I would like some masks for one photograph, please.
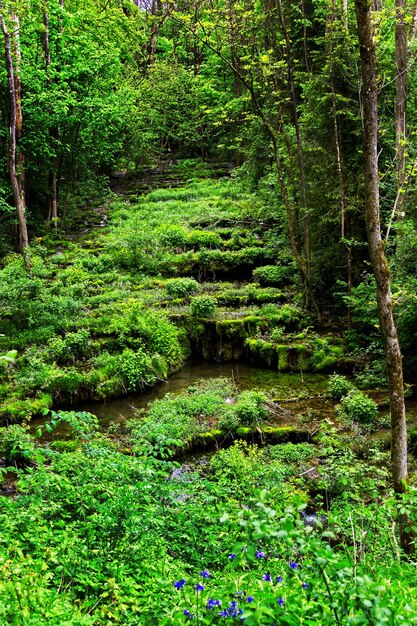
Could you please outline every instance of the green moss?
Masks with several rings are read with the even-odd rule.
[[[283,426],[279,427],[271,426],[267,426],[262,430],[263,434],[268,441],[272,441],[276,443],[283,443],[301,441],[305,441],[308,437],[308,433],[301,431],[294,427],[290,426]]]
[[[289,353],[289,346],[281,344],[276,346],[275,349],[278,356],[278,370],[282,372],[283,371],[288,371],[289,367],[289,363],[288,359]]]
[[[245,324],[244,320],[221,320],[216,323],[216,331],[219,336],[223,334],[227,337],[236,337],[247,338],[247,332],[245,328]]]
[[[236,434],[239,438],[246,439],[251,435],[253,434],[253,428],[245,426],[241,426],[236,429]]]
[[[70,452],[76,450],[79,445],[78,441],[72,440],[55,440],[50,443],[50,447],[55,450],[61,452]]]

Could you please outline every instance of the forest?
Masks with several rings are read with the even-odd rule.
[[[417,143],[416,0],[1,0],[0,13],[0,626],[131,626],[242,623],[252,626],[417,625]]]

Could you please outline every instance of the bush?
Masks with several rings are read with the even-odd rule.
[[[188,236],[188,244],[195,247],[200,248],[204,248],[213,246],[217,247],[222,245],[222,240],[219,234],[215,232],[206,231],[202,230],[196,230],[190,232]]]
[[[335,374],[330,376],[328,384],[328,389],[330,397],[335,400],[340,400],[347,395],[351,391],[355,389],[354,384],[344,376]]]
[[[22,467],[35,459],[35,446],[31,436],[28,432],[27,428],[15,424],[8,427],[0,428],[0,454],[5,457],[7,464]]]
[[[198,288],[198,283],[195,279],[189,278],[180,278],[176,279],[173,279],[167,282],[165,287],[167,292],[171,297],[176,298],[185,298],[190,296],[196,292]]]
[[[295,272],[295,268],[288,266],[283,266],[265,265],[267,266],[259,267],[253,270],[253,276],[260,284],[276,286],[289,282],[293,282],[292,280]]]
[[[287,463],[299,464],[310,461],[317,453],[317,449],[313,445],[306,443],[292,444],[294,443],[287,443],[271,446],[268,449],[269,456],[273,459],[283,461]]]
[[[190,313],[192,317],[205,318],[209,318],[214,316],[216,312],[217,301],[214,297],[208,296],[200,296],[192,299],[190,306]]]
[[[234,408],[239,421],[239,425],[253,426],[264,419],[268,416],[268,412],[266,404],[267,397],[262,392],[252,391],[243,391],[239,396]]]
[[[365,423],[369,423],[375,420],[378,412],[378,408],[375,402],[365,394],[357,390],[353,389],[343,398],[341,402],[336,408],[337,413],[339,417],[343,417],[351,420]]]

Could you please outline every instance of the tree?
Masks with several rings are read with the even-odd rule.
[[[0,20],[5,42],[5,56],[8,79],[10,107],[10,125],[8,165],[15,205],[17,211],[19,226],[19,245],[24,257],[26,267],[29,272],[31,268],[29,253],[29,245],[26,216],[25,193],[25,155],[19,144],[21,140],[23,129],[22,100],[20,69],[20,62],[21,58],[19,34],[20,25],[18,15],[14,12],[11,17],[13,28],[12,34],[8,29],[4,15],[0,15]]]
[[[363,163],[365,178],[365,192],[364,207],[369,253],[376,282],[378,315],[385,352],[387,366],[392,428],[392,479],[395,493],[400,494],[404,492],[407,479],[407,439],[403,381],[402,358],[396,327],[393,315],[389,266],[385,254],[381,234],[378,159],[378,91],[376,67],[376,53],[371,20],[371,7],[368,0],[355,0],[358,34],[360,50],[362,78],[363,118]],[[406,519],[400,518],[401,545],[407,551],[411,550],[411,538],[406,529]]]

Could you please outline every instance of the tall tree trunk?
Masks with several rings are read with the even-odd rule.
[[[341,232],[341,238],[346,251],[347,263],[347,283],[348,297],[350,297],[352,289],[352,247],[346,240],[346,209],[347,205],[345,172],[343,164],[342,137],[339,126],[336,103],[336,94],[334,76],[333,51],[333,42],[334,24],[337,17],[337,9],[335,0],[332,1],[332,12],[329,17],[330,22],[328,55],[329,57],[329,74],[331,95],[334,133],[337,171],[339,183],[339,201]],[[347,309],[347,322],[348,330],[350,330],[352,325],[352,312],[349,298]]]
[[[307,193],[307,186],[304,159],[304,155],[301,132],[297,107],[297,101],[295,89],[293,65],[290,36],[286,26],[281,0],[277,0],[278,17],[285,42],[287,66],[288,84],[290,92],[290,98],[293,120],[296,136],[297,153],[300,182],[302,205],[303,212],[302,215],[304,239],[304,247],[306,263],[306,270],[308,278],[308,282],[311,286],[312,273],[311,264],[311,252],[309,223]]]
[[[392,475],[394,490],[397,494],[404,493],[407,478],[407,450],[406,419],[403,384],[402,357],[393,316],[390,283],[390,274],[381,235],[379,204],[379,184],[378,161],[378,122],[377,101],[378,93],[376,75],[376,54],[371,21],[371,7],[368,0],[355,0],[355,4],[360,50],[363,92],[363,153],[365,184],[365,219],[370,257],[377,287],[377,304],[381,333],[384,345],[387,365],[391,415],[392,435],[391,453],[392,457]],[[411,537],[406,531],[406,520],[400,518],[401,545],[407,551],[411,549]]]
[[[406,116],[407,114],[407,29],[405,17],[405,13],[406,9],[405,0],[396,0],[395,50],[396,66],[396,89],[395,112],[396,150],[396,164],[397,186],[398,201],[397,206],[397,215],[401,217],[405,214],[405,209],[406,197],[405,193],[406,171],[406,152],[407,130]]]
[[[49,193],[50,198],[49,202],[48,221],[51,221],[55,229],[57,229],[58,223],[58,191],[57,178],[58,160],[56,156],[54,156],[52,164],[52,169],[49,175],[49,184],[50,188]],[[44,48],[46,71],[48,84],[52,86],[52,79],[50,73],[51,57],[49,37],[49,13],[45,10],[43,15],[44,27]],[[58,138],[58,130],[55,126],[49,129],[50,142],[52,147],[55,150]]]
[[[17,15],[12,17],[16,28],[13,40],[7,28],[3,14],[0,19],[5,42],[5,56],[8,76],[10,107],[10,131],[8,164],[10,177],[19,224],[19,243],[24,259],[27,270],[31,271],[31,266],[29,254],[29,245],[26,216],[24,185],[25,164],[23,151],[18,151],[18,143],[22,136],[23,124],[21,101],[20,64],[20,52],[18,36],[19,22]],[[13,60],[12,45],[16,61]]]
[[[156,53],[156,44],[158,32],[158,25],[157,18],[158,4],[157,0],[152,0],[151,7],[151,27],[149,47],[149,64],[152,65],[155,63]]]

